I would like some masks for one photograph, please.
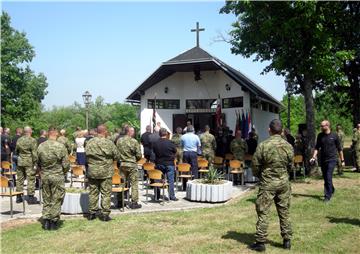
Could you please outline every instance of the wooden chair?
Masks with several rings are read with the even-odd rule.
[[[120,171],[117,164],[119,163],[117,161],[113,161],[113,164],[114,174],[120,174]]]
[[[234,183],[234,175],[241,175],[241,185],[244,185],[244,169],[243,162],[238,160],[231,160],[229,164],[230,170],[230,175],[232,176],[232,180]]]
[[[234,155],[232,153],[229,153],[225,154],[225,160],[228,161],[233,160],[234,159]]]
[[[121,174],[114,174],[112,177],[112,185],[113,185],[112,189],[112,193],[121,193],[122,195],[122,205],[120,209],[121,212],[121,208],[123,212],[125,209],[125,197],[124,193],[130,189],[126,187],[125,186],[125,181],[121,181],[124,179],[119,175]]]
[[[222,157],[216,156],[214,157],[214,161],[213,163],[214,167],[220,168],[224,166],[224,159]]]
[[[71,167],[71,179],[70,187],[74,186],[73,185],[73,182],[80,182],[82,187],[84,186],[84,184],[86,181],[84,173],[84,170],[82,166],[76,165]],[[84,178],[79,178],[82,176],[84,176]],[[76,177],[75,179],[73,178]]]
[[[169,190],[168,189],[168,184],[163,176],[163,173],[159,170],[156,169],[148,171],[148,175],[151,182],[151,179],[153,182],[148,184],[148,186],[155,189],[155,197],[156,201],[158,199],[157,195],[157,191],[160,187],[163,191],[163,201],[164,201],[165,197],[165,189]],[[146,190],[146,202],[148,199],[148,187]],[[160,202],[163,204],[164,202]]]
[[[9,185],[9,180],[7,177],[1,176],[0,185],[2,192],[1,190],[0,196],[3,197],[9,197],[10,199],[10,211],[11,219],[13,216],[13,197],[19,195],[23,196],[24,195],[23,192],[19,192],[13,191],[13,187],[10,183]],[[25,216],[25,202],[23,197],[23,213]],[[4,188],[4,192],[3,190]]]
[[[148,176],[149,173],[148,172],[152,170],[155,170],[155,164],[151,162],[145,162],[142,167],[143,171],[142,180],[142,188],[143,190],[146,184],[150,183],[149,182],[149,178],[147,176],[146,182],[146,183],[145,185],[144,177],[145,175]]]
[[[187,163],[179,163],[177,166],[178,170],[177,179],[181,179],[182,185],[184,181],[184,179],[192,179],[193,177],[192,173],[191,172],[191,165]],[[178,183],[178,180],[177,181]]]
[[[208,168],[209,164],[209,162],[208,161],[204,159],[200,159],[199,161],[198,159],[198,166],[199,170],[198,171],[200,175],[200,177],[201,179],[203,175],[209,172]]]
[[[13,180],[15,183],[15,180],[16,172],[13,172],[12,170],[12,166],[10,162],[6,161],[3,161],[1,162],[2,174],[5,176],[10,180]]]
[[[301,155],[295,155],[294,158],[294,165],[293,176],[295,181],[296,179],[296,172],[299,168],[301,173],[303,168],[304,170],[303,174],[304,176],[305,179],[305,170],[303,156]]]
[[[69,155],[68,159],[69,159],[70,164],[74,164],[72,165],[76,164],[76,157],[73,155]]]

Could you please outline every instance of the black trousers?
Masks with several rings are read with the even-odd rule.
[[[197,157],[197,153],[195,152],[184,151],[183,154],[183,162],[191,165],[191,171],[194,176],[195,179],[199,178],[198,177],[198,166]]]
[[[321,165],[321,169],[324,181],[324,189],[325,199],[329,199],[330,200],[335,189],[333,185],[332,176],[333,178],[333,172],[335,167],[337,163],[337,160],[332,160],[330,161],[322,162]]]

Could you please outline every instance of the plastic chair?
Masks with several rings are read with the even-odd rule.
[[[153,180],[153,182],[148,184],[148,186],[154,188],[155,190],[155,197],[156,201],[158,199],[157,195],[157,191],[160,187],[163,191],[163,200],[164,202],[165,194],[165,189],[169,190],[168,189],[168,184],[163,176],[163,173],[159,170],[156,169],[148,171],[148,175],[150,180]],[[148,199],[148,187],[146,190],[146,202]],[[164,203],[162,202],[161,202],[162,204]]]
[[[69,155],[68,159],[69,159],[70,164],[76,164],[76,157],[73,155]]]
[[[112,177],[112,185],[115,187],[112,187],[112,193],[121,193],[122,195],[122,207],[121,206],[120,211],[121,211],[121,207],[122,209],[123,213],[124,212],[125,204],[125,200],[124,202],[125,197],[124,193],[130,189],[126,187],[125,186],[125,182],[121,180],[124,179],[119,175],[121,174],[114,174]]]
[[[12,171],[12,166],[10,162],[6,161],[2,161],[1,163],[2,173],[5,176],[10,180],[13,180],[15,184],[16,177],[15,179],[16,174],[17,173]]]
[[[19,192],[13,191],[13,187],[10,183],[9,185],[9,180],[7,177],[1,176],[0,185],[2,192],[1,190],[0,196],[5,197],[9,197],[10,199],[10,211],[11,219],[13,216],[13,197],[19,195],[24,196],[23,192]],[[25,216],[25,202],[23,197],[23,213]],[[4,192],[3,190],[4,188]],[[7,190],[8,188],[8,192]]]
[[[234,175],[241,175],[241,185],[244,185],[244,169],[243,162],[238,160],[231,160],[229,164],[230,169],[230,173],[232,177],[232,181],[234,182]]]

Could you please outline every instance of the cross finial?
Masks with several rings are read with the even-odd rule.
[[[199,22],[196,22],[196,29],[191,29],[191,32],[196,32],[196,42],[198,48],[199,46],[199,34],[201,31],[205,31],[205,29],[203,28],[199,28]]]

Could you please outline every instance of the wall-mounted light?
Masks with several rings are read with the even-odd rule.
[[[230,91],[231,90],[231,86],[228,84],[225,85],[226,91]]]
[[[168,87],[165,87],[164,89],[164,93],[167,94],[168,92]]]

